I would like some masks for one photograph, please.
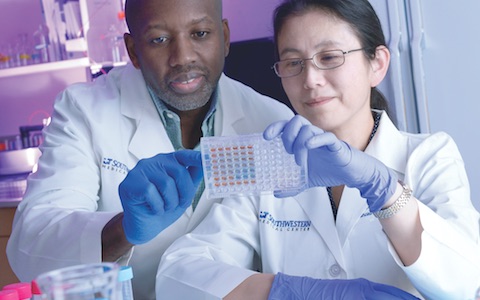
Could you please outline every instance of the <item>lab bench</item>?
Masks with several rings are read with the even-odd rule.
[[[7,284],[19,282],[19,280],[12,271],[6,255],[6,248],[8,240],[11,234],[14,216],[18,205],[23,197],[26,187],[26,181],[29,174],[33,171],[38,159],[41,154],[38,148],[27,148],[16,150],[6,150],[0,151],[0,289]]]
[[[13,220],[17,205],[19,201],[2,201],[0,198],[0,289],[7,284],[19,282],[19,280],[13,272],[8,261],[6,254],[6,249],[7,243],[11,233]]]

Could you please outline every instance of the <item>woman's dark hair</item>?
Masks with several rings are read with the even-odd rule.
[[[379,19],[373,8],[367,0],[285,0],[282,4],[277,7],[274,13],[273,20],[274,31],[275,55],[277,59],[279,58],[278,47],[278,37],[284,24],[289,18],[301,15],[314,10],[320,10],[331,14],[341,19],[350,25],[358,37],[365,54],[370,59],[374,59],[377,46],[386,46],[385,38],[383,32]],[[371,98],[370,104],[371,108],[384,110],[388,112],[388,104],[385,98],[377,88],[372,87]]]

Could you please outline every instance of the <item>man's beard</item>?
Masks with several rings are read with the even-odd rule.
[[[184,95],[180,96],[167,90],[166,92],[162,91],[156,91],[157,96],[165,103],[169,106],[179,111],[187,111],[197,109],[202,107],[206,105],[210,99],[214,89],[215,88],[208,84],[194,94],[188,95]]]
[[[160,99],[169,106],[179,111],[186,111],[198,109],[206,105],[209,101],[216,87],[216,83],[212,85],[212,82],[208,81],[209,73],[207,69],[193,66],[188,66],[184,67],[178,68],[168,74],[167,79],[158,86],[158,84],[153,90]],[[198,90],[191,94],[186,94],[184,95],[176,93],[168,86],[169,78],[176,78],[175,74],[187,73],[194,70],[198,70],[205,75],[205,84]],[[219,78],[217,78],[216,82],[217,82]]]

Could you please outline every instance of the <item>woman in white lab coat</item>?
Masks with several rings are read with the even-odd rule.
[[[294,154],[299,164],[307,163],[310,188],[293,197],[277,198],[273,195],[229,198],[214,206],[209,215],[193,232],[177,240],[166,252],[162,259],[157,276],[157,296],[163,295],[170,299],[181,296],[201,295],[229,299],[291,299],[292,295],[309,294],[309,299],[321,299],[331,280],[360,278],[395,286],[425,299],[471,299],[480,285],[479,217],[470,200],[469,185],[461,156],[453,140],[444,132],[429,135],[405,133],[397,130],[385,111],[372,109],[383,98],[375,88],[383,79],[387,71],[390,57],[378,18],[367,0],[294,0],[286,1],[275,11],[274,26],[279,61],[275,65],[275,69],[294,108],[300,115],[288,121],[272,124],[263,135],[269,139],[281,134],[287,151]]]

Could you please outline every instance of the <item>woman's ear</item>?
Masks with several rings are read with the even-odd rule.
[[[371,61],[372,71],[373,71],[371,79],[371,87],[376,87],[383,80],[387,73],[390,61],[390,52],[386,46],[377,46],[375,53],[375,58]]]

